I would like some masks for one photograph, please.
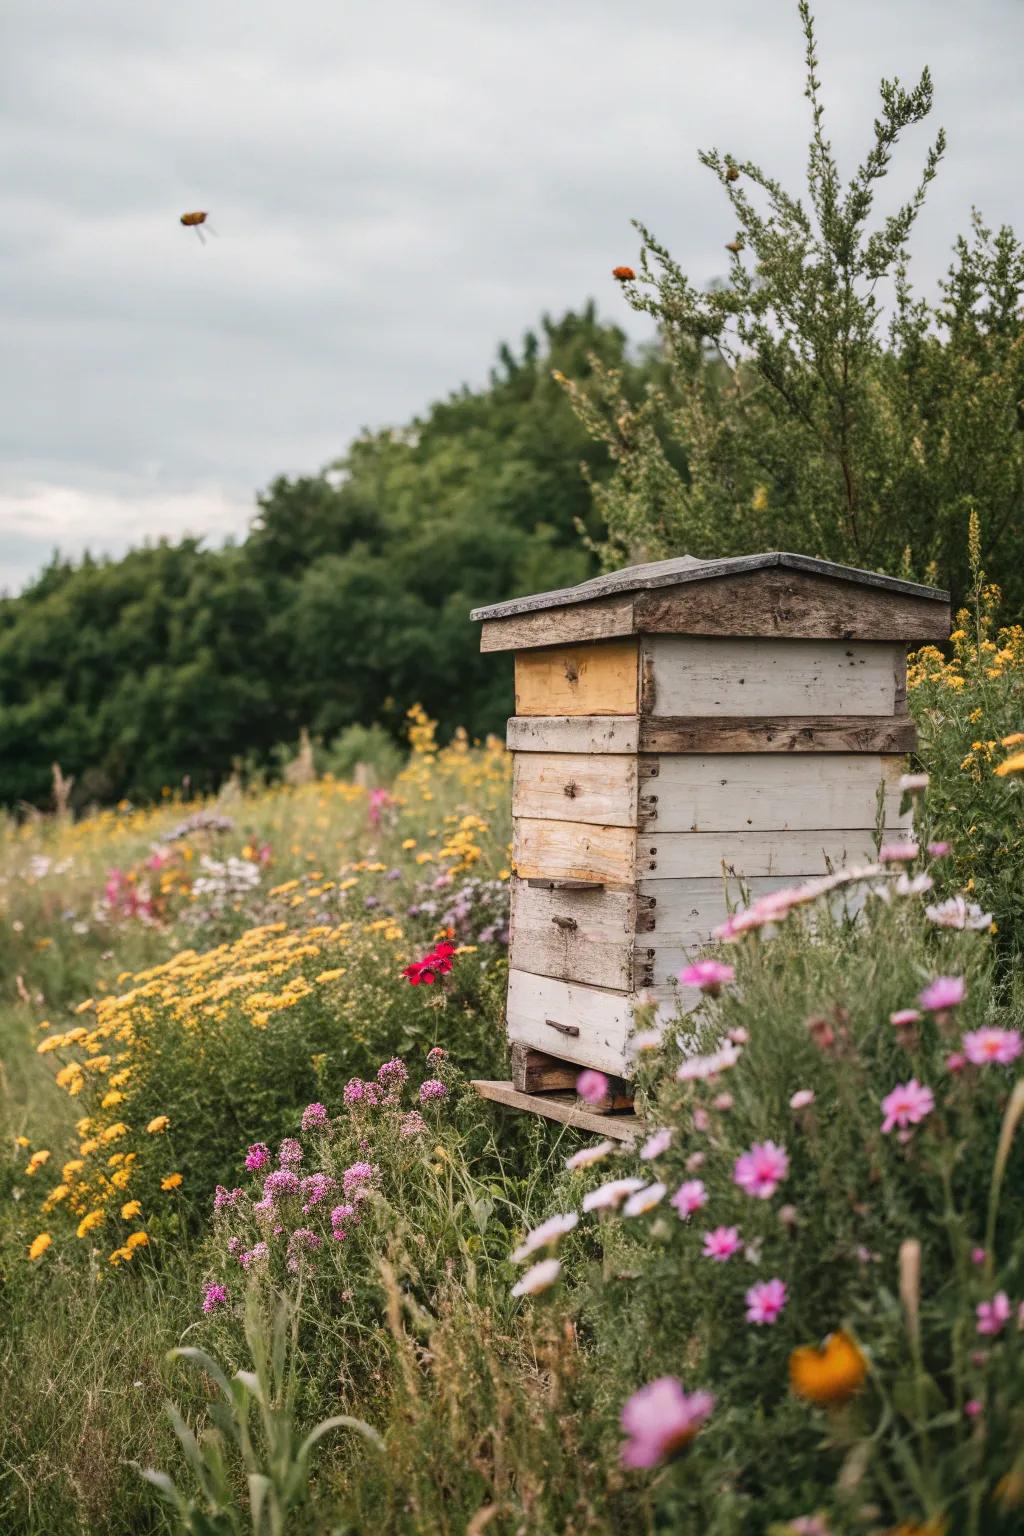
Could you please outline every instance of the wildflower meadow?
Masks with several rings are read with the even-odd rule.
[[[407,764],[385,782],[229,783],[218,798],[6,822],[2,856],[5,1069],[2,1255],[5,1443],[0,1523],[5,1531],[442,1531],[1011,1532],[1024,1517],[1022,1062],[1018,869],[1024,652],[1017,631],[996,629],[997,594],[987,585],[959,619],[950,660],[929,649],[912,658],[910,698],[923,744],[902,785],[914,828],[867,863],[750,901],[737,886],[715,944],[682,974],[703,1000],[663,1033],[639,1012],[634,1039],[643,1133],[631,1144],[584,1134],[481,1101],[468,1080],[503,1072],[509,849],[509,758],[499,741],[437,743],[432,721],[413,710]],[[608,1083],[588,1072],[579,1092],[599,1103]]]

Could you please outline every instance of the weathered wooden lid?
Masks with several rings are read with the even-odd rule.
[[[899,640],[914,644],[949,636],[949,594],[941,590],[881,574],[794,553],[770,552],[708,561],[686,556],[624,568],[570,587],[522,597],[472,610],[471,619],[483,622],[482,650],[514,649],[643,633],[683,633],[730,636]]]

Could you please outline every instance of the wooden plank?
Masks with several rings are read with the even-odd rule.
[[[648,717],[640,720],[640,752],[687,753],[825,753],[829,752],[886,754],[911,752],[917,745],[916,727],[908,717],[847,716],[698,717],[688,718]]]
[[[497,1080],[472,1080],[471,1087],[483,1098],[514,1109],[548,1118],[578,1130],[591,1132],[605,1138],[631,1143],[639,1136],[646,1133],[646,1123],[631,1111],[608,1114],[595,1113],[574,1096],[549,1093],[536,1095],[516,1090],[511,1083]]]
[[[637,866],[640,877],[656,876],[660,880],[715,876],[725,868],[747,877],[777,875],[809,878],[826,872],[827,864],[837,867],[849,863],[870,862],[875,856],[872,830],[864,829],[814,829],[779,831],[733,831],[729,832],[648,834],[640,839]],[[892,839],[902,836],[900,828],[888,828],[885,834]]]
[[[794,640],[714,639],[655,634],[643,640],[643,658],[648,658],[653,687],[644,689],[643,712],[669,717],[758,715],[852,715],[891,716],[899,713],[899,684],[905,668],[905,651],[889,643]]]
[[[574,606],[487,620],[482,624],[480,648],[482,652],[494,652],[584,642],[631,635],[633,631],[633,600],[630,594],[581,603]]]
[[[735,877],[726,881],[719,872],[716,876],[683,878],[674,880],[642,879],[638,886],[638,901],[642,910],[638,919],[638,940],[658,951],[671,947],[688,949],[705,945],[713,928],[724,922],[730,911],[771,892],[798,882],[800,877],[779,875],[756,877],[741,884]],[[823,872],[819,867],[805,876],[812,879]]]
[[[509,971],[507,1014],[509,1040],[557,1055],[564,1060],[627,1078],[633,1073],[626,1042],[633,1028],[633,1003],[630,995],[533,974],[514,968]]]
[[[899,641],[905,645],[947,640],[950,627],[949,602],[859,585],[814,573],[779,567],[640,592],[635,595],[634,628],[641,633],[883,641]]]
[[[509,749],[516,752],[533,752],[579,754],[629,754],[638,751],[641,719],[634,714],[619,716],[598,715],[582,716],[514,716],[508,720],[506,741]]]
[[[852,828],[873,828],[876,822],[878,789],[885,784],[886,819],[893,825],[900,824],[898,780],[905,768],[905,758],[862,754],[824,754],[819,757],[750,753],[721,755],[666,755],[641,760],[650,766],[644,778],[644,830],[661,832]]]
[[[635,756],[585,755],[538,753],[526,753],[515,756],[513,768],[512,808],[514,816],[577,821],[616,826],[636,826],[638,804],[638,763]]]
[[[572,879],[598,882],[608,885],[632,885],[636,867],[636,830],[631,828],[597,826],[579,822],[514,817],[513,822],[513,863],[517,874],[524,879]]]
[[[581,893],[552,891],[530,887],[518,879],[512,882],[509,963],[516,969],[618,990],[630,990],[633,984],[633,965],[638,903],[633,889]]]
[[[509,1050],[512,1085],[518,1092],[574,1091],[580,1068],[548,1054],[525,1046],[519,1043],[512,1043]]]
[[[635,638],[516,653],[515,664],[516,709],[517,715],[633,715],[637,713],[637,671],[638,643]]]

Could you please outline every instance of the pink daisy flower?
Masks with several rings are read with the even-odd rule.
[[[922,1009],[929,1012],[944,1012],[963,1002],[966,996],[966,986],[963,977],[941,976],[936,978],[924,988],[919,997],[919,1003]]]
[[[883,1114],[882,1132],[887,1134],[898,1126],[902,1129],[919,1123],[934,1110],[934,1098],[931,1090],[913,1078],[908,1083],[895,1087],[881,1102]]]
[[[704,1183],[697,1178],[683,1183],[671,1198],[669,1203],[675,1208],[681,1220],[687,1220],[697,1210],[706,1205],[708,1197]]]
[[[746,1319],[750,1323],[760,1325],[773,1325],[776,1321],[787,1303],[787,1293],[785,1284],[780,1278],[773,1278],[767,1281],[757,1283],[748,1289],[745,1297],[747,1306]]]
[[[720,991],[722,986],[734,980],[736,968],[713,959],[705,959],[693,963],[683,969],[677,976],[681,985],[695,987],[712,996],[716,996]]]
[[[901,841],[884,845],[879,849],[879,858],[881,862],[888,863],[913,862],[919,852],[918,844],[908,841]]]
[[[593,1069],[586,1069],[577,1077],[576,1088],[577,1094],[586,1102],[593,1105],[598,1105],[604,1102],[609,1094],[609,1081],[606,1075]]]
[[[704,1234],[702,1255],[718,1262],[725,1262],[735,1254],[742,1246],[737,1227],[721,1226]]]
[[[978,1030],[965,1033],[962,1041],[964,1053],[968,1061],[975,1065],[990,1064],[1009,1065],[1020,1056],[1024,1046],[1021,1036],[1017,1031],[991,1027],[986,1027]]]
[[[789,1172],[789,1158],[785,1149],[769,1141],[753,1146],[736,1160],[733,1177],[736,1184],[753,1197],[761,1199],[770,1199]]]
[[[907,1027],[919,1021],[922,1017],[920,1011],[914,1008],[906,1008],[892,1012],[889,1017],[890,1024],[899,1029]]]
[[[666,1376],[652,1381],[632,1395],[624,1404],[621,1415],[621,1426],[627,1437],[621,1451],[622,1464],[630,1468],[647,1468],[656,1466],[684,1448],[694,1437],[713,1410],[715,1400],[707,1391],[700,1391],[687,1395],[677,1377]]]
[[[814,1091],[810,1089],[802,1089],[795,1092],[791,1097],[789,1102],[792,1109],[798,1111],[808,1107],[814,1103],[815,1099]]]

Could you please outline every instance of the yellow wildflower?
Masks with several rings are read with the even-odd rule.
[[[131,1171],[129,1167],[123,1167],[111,1176],[111,1184],[119,1190],[123,1190],[129,1181]]]
[[[48,1149],[40,1149],[33,1153],[24,1171],[27,1176],[33,1176],[41,1166],[47,1162],[51,1154]]]
[[[110,1091],[105,1095],[101,1101],[101,1108],[110,1108],[115,1106],[124,1101],[125,1095],[118,1091]]]
[[[52,1244],[52,1239],[50,1233],[44,1232],[37,1235],[33,1240],[28,1249],[28,1260],[33,1261],[38,1260]]]
[[[161,1183],[161,1189],[165,1191],[169,1191],[179,1187],[183,1181],[183,1176],[178,1172],[174,1172],[163,1179]]]
[[[94,1209],[81,1219],[77,1228],[77,1235],[80,1239],[103,1222],[106,1216],[102,1209]]]
[[[156,1134],[161,1132],[170,1124],[168,1115],[163,1114],[155,1117],[148,1123],[146,1129],[149,1134]]]
[[[101,1133],[100,1140],[106,1144],[117,1139],[128,1133],[128,1126],[122,1122],[116,1122],[108,1127]]]
[[[121,1208],[120,1214],[122,1219],[129,1220],[139,1215],[141,1211],[141,1202],[136,1198],[125,1203]]]
[[[859,1391],[867,1375],[867,1360],[850,1334],[840,1330],[828,1336],[821,1348],[806,1346],[795,1349],[790,1355],[789,1370],[792,1391],[818,1405],[835,1405],[846,1401]]]
[[[1006,759],[995,768],[995,775],[1002,777],[1012,773],[1019,773],[1024,772],[1024,752],[1019,752]]]
[[[125,1245],[130,1251],[138,1247],[148,1245],[149,1241],[148,1235],[143,1231],[135,1231],[127,1237]]]

